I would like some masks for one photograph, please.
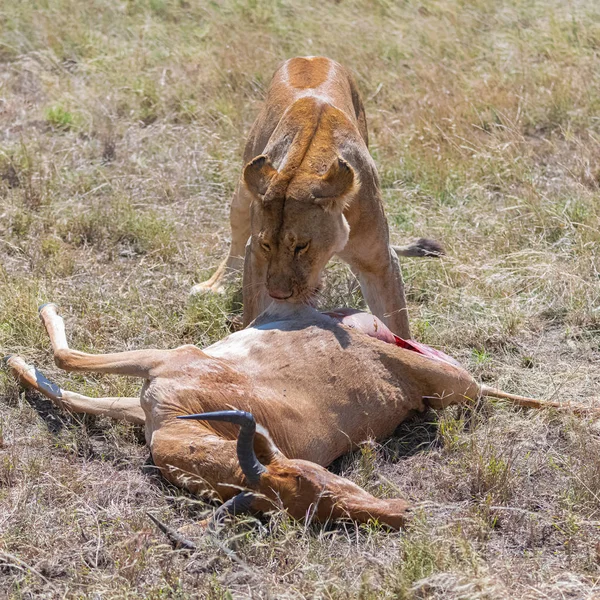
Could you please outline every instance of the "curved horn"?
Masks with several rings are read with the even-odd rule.
[[[266,468],[259,461],[254,451],[254,439],[256,428],[256,423],[252,413],[241,411],[229,410],[179,416],[178,419],[183,419],[224,421],[236,424],[240,426],[240,430],[237,441],[237,453],[240,466],[249,483],[254,484],[258,483],[261,475],[266,472]]]
[[[159,530],[163,532],[166,536],[174,549],[189,550],[193,551],[197,549],[196,545],[191,541],[185,538],[174,529],[163,523],[147,511],[146,514]]]

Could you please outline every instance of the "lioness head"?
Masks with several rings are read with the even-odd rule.
[[[281,174],[274,168],[267,156],[261,155],[252,160],[244,169],[244,182],[255,197],[251,209],[252,251],[254,260],[266,265],[266,284],[269,295],[276,299],[294,302],[310,302],[321,286],[321,273],[333,254],[342,250],[348,241],[349,227],[344,215],[344,209],[357,185],[355,172],[345,160],[337,156],[322,165],[311,165],[310,169],[295,170],[293,177]]]

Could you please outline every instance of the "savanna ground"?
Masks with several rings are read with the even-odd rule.
[[[600,6],[596,0],[429,0],[415,1],[168,0],[2,0],[0,12],[0,352],[19,352],[64,386],[93,395],[134,395],[139,383],[120,378],[61,374],[53,365],[36,306],[51,299],[60,306],[74,348],[101,351],[211,343],[227,333],[227,315],[237,308],[235,287],[227,297],[187,300],[190,286],[208,276],[228,249],[228,203],[241,166],[242,143],[277,63],[293,55],[320,54],[340,60],[355,73],[366,103],[372,151],[379,168],[393,239],[398,243],[423,235],[440,239],[448,250],[444,260],[404,260],[414,337],[455,355],[482,380],[514,392],[563,401],[598,402],[600,378]],[[453,409],[402,425],[390,442],[368,445],[334,467],[378,495],[401,495],[419,504],[410,529],[399,533],[349,525],[323,527],[291,522],[281,513],[261,522],[238,519],[214,538],[199,538],[199,551],[190,557],[171,550],[144,515],[148,510],[177,528],[213,509],[166,484],[153,471],[139,429],[103,419],[68,417],[32,393],[23,393],[7,372],[0,372],[0,598],[188,598],[590,598],[600,596],[600,428],[592,421],[554,412],[526,412],[488,401],[469,417]],[[321,301],[324,306],[362,305],[346,268],[333,264]]]

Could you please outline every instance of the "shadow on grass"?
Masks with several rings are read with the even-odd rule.
[[[439,421],[438,414],[434,411],[428,411],[421,414],[416,414],[399,425],[389,439],[383,441],[380,447],[384,461],[393,463],[406,458],[429,451],[441,444],[439,436]],[[341,475],[361,457],[362,449],[357,449],[338,458],[327,469],[336,474]]]
[[[75,420],[71,416],[67,415],[62,411],[50,400],[46,398],[39,393],[28,388],[25,392],[25,397],[30,406],[35,410],[46,425],[50,433],[55,434],[59,434],[66,426],[75,424]]]
[[[382,446],[385,461],[393,462],[429,451],[441,445],[439,433],[439,415],[435,411],[429,410],[424,413],[415,415],[414,417],[401,423],[396,429],[391,437]]]

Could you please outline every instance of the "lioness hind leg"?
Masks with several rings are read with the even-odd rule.
[[[190,293],[194,295],[208,292],[213,293],[223,293],[227,285],[233,282],[243,270],[245,247],[250,235],[250,205],[253,198],[240,179],[233,197],[230,211],[231,243],[228,255],[209,279],[193,286]]]
[[[71,412],[107,416],[119,420],[123,420],[138,424],[145,424],[145,414],[141,407],[139,398],[129,397],[110,397],[92,398],[65,390],[47,379],[42,373],[19,356],[10,355],[4,360],[17,379],[25,386],[36,390],[51,400],[59,407]]]
[[[243,270],[243,258],[236,256],[232,256],[231,252],[219,266],[213,275],[207,280],[193,286],[190,291],[190,295],[194,296],[205,293],[223,294],[229,284],[233,282],[236,278]]]

